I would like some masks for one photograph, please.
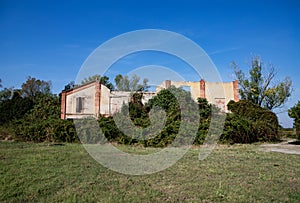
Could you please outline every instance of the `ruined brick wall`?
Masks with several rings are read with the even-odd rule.
[[[87,86],[76,88],[70,91],[66,91],[66,99],[65,118],[78,118],[90,116],[94,116],[95,114],[95,104],[94,106],[95,100],[95,85],[94,83]],[[76,112],[76,101],[78,97],[83,98],[82,108],[83,108],[81,112]]]
[[[115,91],[111,91],[105,86],[97,82],[90,83],[62,93],[61,108],[61,119],[74,118],[81,118],[90,116],[97,117],[100,115],[110,116],[119,111],[124,103],[128,103],[133,92]],[[170,87],[172,85],[179,88],[180,87],[191,92],[192,97],[196,102],[199,97],[207,99],[209,103],[215,104],[224,111],[227,112],[227,104],[230,100],[239,101],[238,86],[238,81],[228,82],[207,82],[203,80],[196,82],[180,82],[167,80],[157,87],[156,92],[143,92],[143,97],[142,102],[145,103],[157,94],[161,89]],[[78,98],[81,98],[80,104],[82,109],[78,113]]]
[[[228,82],[207,82],[203,79],[198,82],[189,82],[183,81],[185,82],[169,81],[167,80],[157,87],[157,92],[164,88],[167,88],[172,85],[178,88],[181,87],[189,87],[191,94],[192,97],[196,102],[199,97],[207,99],[209,103],[215,104],[216,105],[222,109],[223,111],[227,112],[227,104],[230,100],[239,101],[238,86],[238,81]]]

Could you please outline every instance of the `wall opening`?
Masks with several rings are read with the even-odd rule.
[[[225,98],[215,98],[214,104],[220,109],[220,111],[224,113],[226,110],[225,102]]]
[[[180,86],[181,89],[187,91],[187,92],[191,92],[191,87],[189,86]]]
[[[84,109],[84,98],[82,97],[77,97],[76,100],[76,113],[83,113]]]

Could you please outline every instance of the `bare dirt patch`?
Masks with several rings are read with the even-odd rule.
[[[294,139],[285,139],[287,140],[283,140],[283,142],[274,144],[262,144],[261,146],[261,150],[269,152],[277,152],[289,154],[300,154],[300,146],[299,141],[298,141]]]

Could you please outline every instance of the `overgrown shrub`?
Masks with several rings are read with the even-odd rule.
[[[181,140],[177,139],[175,144],[179,145],[188,143],[188,141],[194,133],[193,131],[192,120],[196,119],[197,110],[195,113],[195,109],[197,109],[196,103],[192,100],[190,92],[188,92],[182,89],[171,86],[170,88],[162,90],[157,94],[154,98],[150,99],[148,104],[149,108],[154,108],[156,105],[166,111],[166,122],[164,127],[160,133],[156,136],[143,142],[144,146],[153,146],[162,147],[171,144],[178,135]],[[182,114],[183,107],[186,112],[189,112],[188,118],[184,118]],[[185,121],[185,125],[180,126],[183,121],[182,119],[186,119]],[[180,103],[184,103],[184,106],[180,106]],[[179,131],[181,126],[183,128]]]
[[[178,145],[186,143],[191,139],[191,135],[196,133],[195,129],[192,125],[192,122],[188,121],[187,119],[193,120],[193,116],[198,112],[194,110],[197,109],[196,103],[192,99],[190,93],[180,88],[176,88],[172,86],[171,88],[162,90],[144,106],[141,101],[142,95],[137,93],[133,94],[132,98],[128,105],[124,104],[120,112],[114,115],[114,118],[110,117],[106,118],[101,116],[99,119],[99,125],[106,138],[110,141],[113,141],[124,144],[132,144],[139,143],[145,146],[159,147],[163,147],[172,143],[178,134],[182,119],[186,119],[186,125],[181,127],[182,131],[179,139],[176,140]],[[181,109],[177,98],[186,103],[183,107],[189,114],[188,118],[183,118],[181,114]],[[114,120],[116,120],[119,126],[117,126]],[[152,108],[152,114],[149,113]]]
[[[221,141],[225,142],[234,143],[251,143],[261,141],[275,141],[279,140],[278,131],[278,122],[276,114],[272,112],[250,102],[248,101],[242,100],[238,102],[230,101],[228,104],[228,109],[233,113],[229,113],[227,116],[223,133],[221,137]]]
[[[198,98],[198,102],[199,114],[200,117],[198,130],[197,135],[194,141],[194,144],[198,145],[203,143],[208,133],[209,128],[210,126],[211,116],[213,108],[217,108],[213,105],[208,103],[207,99],[203,98]]]
[[[109,142],[116,142],[122,144],[132,144],[137,142],[130,137],[123,134],[116,125],[114,121],[113,117],[100,117],[98,121],[99,122],[99,126],[101,130],[101,131]]]
[[[60,114],[60,106],[59,97],[55,95],[48,94],[46,95],[41,95],[37,98],[35,103],[32,109],[28,112],[20,119],[12,121],[11,126],[15,126],[13,128],[16,139],[25,141],[42,142],[46,141],[51,142],[73,142],[78,141],[75,128],[73,122],[68,120],[62,120],[59,118]]]
[[[11,99],[7,99],[0,101],[0,125],[2,126],[14,120],[23,118],[23,117],[29,110],[33,108],[33,101],[29,98],[25,98],[21,97],[19,92],[14,92],[14,93]]]
[[[278,120],[276,114],[271,111],[261,107],[249,101],[245,100],[240,100],[239,102],[235,102],[231,100],[227,105],[228,109],[229,110],[233,113],[250,119],[250,120],[257,121],[255,120],[267,121],[273,125],[277,127],[278,127]]]
[[[14,132],[17,140],[37,142],[74,142],[78,141],[75,128],[73,122],[68,120],[54,119],[48,119],[32,121],[27,120],[23,119],[24,120],[19,120],[13,123],[15,127]]]
[[[297,137],[299,141],[300,139],[300,101],[298,101],[298,103],[294,106],[288,110],[288,113],[290,117],[294,119],[294,127],[296,130],[296,137]]]

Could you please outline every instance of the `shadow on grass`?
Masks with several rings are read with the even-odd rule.
[[[297,141],[288,142],[288,144],[295,145],[300,145],[300,140],[295,140]]]

